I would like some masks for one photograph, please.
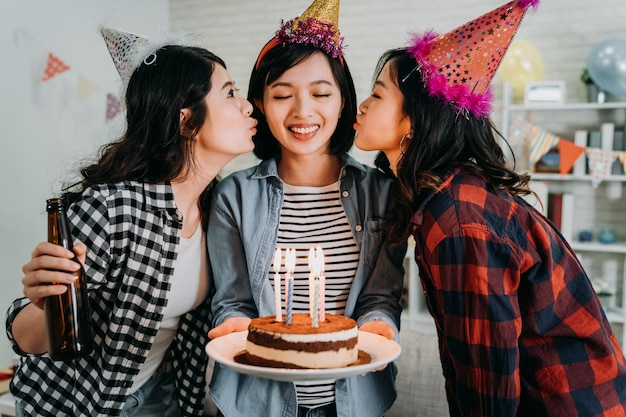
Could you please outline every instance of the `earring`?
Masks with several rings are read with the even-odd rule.
[[[405,139],[411,139],[411,133],[409,132],[402,137],[399,144],[401,155],[404,155],[405,151],[403,148],[403,146]]]

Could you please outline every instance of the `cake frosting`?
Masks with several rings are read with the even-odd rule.
[[[324,322],[320,321],[318,327],[313,327],[309,314],[300,313],[292,315],[292,323],[288,325],[283,321],[278,323],[274,316],[270,316],[253,319],[249,326],[246,347],[246,358],[253,365],[289,368],[306,368],[317,369],[343,367],[355,363],[358,358],[358,329],[356,321],[348,317],[330,314],[326,314]]]

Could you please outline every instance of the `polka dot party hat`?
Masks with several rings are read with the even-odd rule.
[[[470,114],[479,117],[488,117],[491,110],[492,93],[490,84],[528,8],[536,8],[540,0],[514,0],[487,13],[447,33],[439,35],[432,31],[413,35],[410,41],[409,51],[415,58],[429,93],[435,97],[443,98],[465,115]]]
[[[167,32],[162,32],[151,38],[131,33],[109,28],[101,28],[101,33],[117,70],[125,86],[127,84],[136,68],[142,64],[147,65],[153,65],[158,59],[158,50],[167,45],[171,45],[192,46],[194,43],[191,35]]]
[[[140,52],[146,52],[145,49],[149,44],[148,38],[139,35],[108,28],[102,28],[101,32],[115,66],[120,76],[124,80],[128,80],[135,69],[145,57]]]

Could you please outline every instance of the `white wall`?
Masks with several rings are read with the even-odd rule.
[[[0,123],[2,127],[2,149],[0,153],[0,177],[3,181],[0,211],[0,263],[2,267],[0,301],[2,335],[0,335],[0,369],[9,366],[13,353],[5,336],[5,313],[12,300],[22,295],[21,267],[28,259],[36,243],[46,239],[45,199],[59,190],[61,182],[68,178],[70,171],[94,153],[99,145],[115,137],[124,122],[121,116],[111,122],[105,123],[105,93],[119,93],[118,77],[98,29],[100,24],[152,36],[169,27],[169,4],[167,0],[135,0],[131,2],[120,0],[23,0],[17,1],[1,0],[0,5]],[[40,81],[49,51],[70,66],[69,70],[44,83]],[[82,102],[76,100],[79,76],[98,87],[98,91]]]

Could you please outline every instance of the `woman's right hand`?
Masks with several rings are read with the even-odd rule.
[[[66,291],[66,285],[54,285],[57,284],[70,284],[76,279],[76,275],[72,273],[78,270],[80,266],[72,260],[76,254],[79,261],[84,264],[86,257],[86,245],[80,242],[75,242],[73,247],[74,253],[61,246],[47,242],[40,242],[31,254],[31,260],[22,267],[24,275],[22,282],[24,295],[38,308],[43,309],[43,298],[48,296],[61,294]]]

